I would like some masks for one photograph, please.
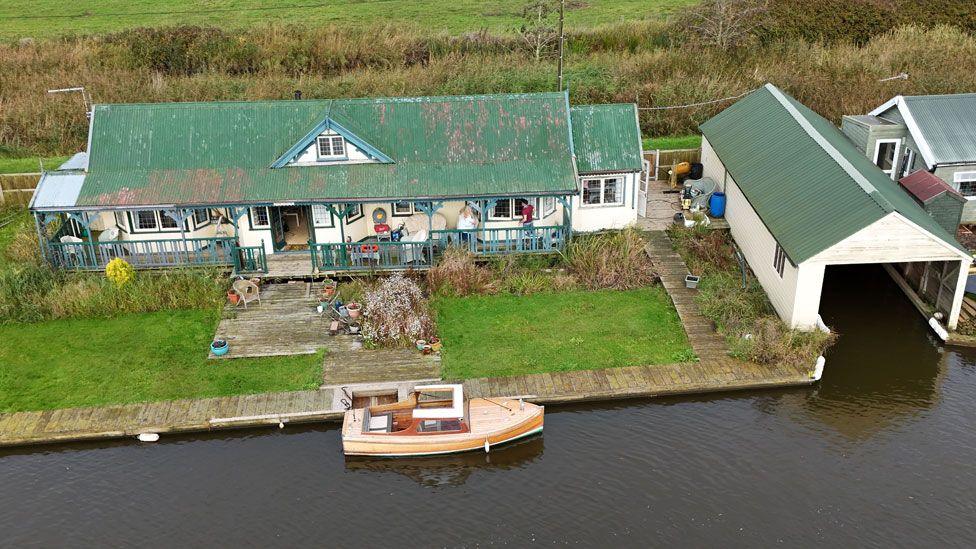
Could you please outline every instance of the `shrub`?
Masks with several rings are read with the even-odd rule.
[[[435,334],[435,325],[429,307],[428,300],[424,297],[418,284],[401,273],[395,273],[381,282],[374,288],[364,292],[362,301],[364,318],[362,332],[364,338],[368,344],[386,347],[396,347],[412,345],[416,339],[428,339]]]
[[[816,360],[834,341],[836,337],[834,333],[825,333],[818,330],[808,331],[799,331],[790,329],[778,317],[767,316],[754,320],[750,339],[742,338],[737,346],[737,354],[747,359],[760,364],[789,364],[800,367],[812,368]]]
[[[476,294],[494,293],[496,289],[492,272],[488,269],[477,264],[474,255],[468,250],[456,247],[449,247],[435,266],[428,270],[426,277],[428,287],[433,294],[449,296],[466,296]]]
[[[106,266],[105,270],[106,276],[117,288],[121,288],[132,282],[135,277],[135,269],[127,262],[121,258],[113,258]]]
[[[623,230],[591,235],[579,236],[572,241],[565,254],[569,270],[579,283],[590,289],[634,289],[649,285],[657,279],[657,275],[645,250],[646,243],[639,232],[633,228],[627,228]]]

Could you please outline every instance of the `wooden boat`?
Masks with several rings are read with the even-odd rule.
[[[421,456],[481,450],[488,451],[491,447],[542,432],[544,408],[515,398],[476,398],[464,401],[462,385],[417,385],[408,399],[392,404],[379,405],[345,412],[342,432],[343,450],[346,455],[373,456]]]

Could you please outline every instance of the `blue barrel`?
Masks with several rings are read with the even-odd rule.
[[[719,218],[724,216],[726,205],[726,195],[722,192],[714,192],[709,199],[709,208],[711,217]]]

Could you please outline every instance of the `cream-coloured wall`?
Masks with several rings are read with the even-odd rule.
[[[313,144],[304,150],[293,162],[289,164],[295,166],[320,164],[317,152],[317,138]],[[365,152],[346,140],[346,145],[347,159],[340,162],[345,163],[354,163],[371,162],[373,161]],[[326,131],[319,135],[321,136],[339,135],[332,131]]]
[[[962,253],[910,222],[900,214],[896,212],[888,215],[814,256],[809,261],[830,264],[855,264],[930,261],[959,261],[962,257]]]
[[[619,206],[605,206],[601,205],[587,206],[582,206],[582,190],[572,200],[572,227],[575,232],[589,232],[612,229],[621,229],[637,221],[637,214],[636,199],[639,174],[635,173],[618,175],[623,178],[624,198],[623,204]],[[582,180],[590,177],[581,177],[580,189],[582,189]]]
[[[726,189],[727,200],[726,215],[733,238],[745,257],[751,269],[763,287],[770,301],[781,318],[793,327],[809,329],[815,325],[815,316],[818,309],[824,268],[801,269],[786,260],[782,276],[776,271],[774,264],[777,243],[746,199],[733,179],[728,177]],[[804,303],[797,305],[798,295],[805,295]],[[809,313],[811,307],[814,313],[812,319]]]
[[[703,165],[703,176],[710,178],[718,184],[720,189],[724,190],[727,173],[723,163],[719,159],[717,155],[706,138],[703,136],[701,150],[701,162]]]

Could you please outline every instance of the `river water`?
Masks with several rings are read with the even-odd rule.
[[[976,515],[976,429],[976,352],[942,348],[930,335],[920,317],[880,269],[829,269],[822,309],[826,322],[840,331],[843,337],[830,353],[823,381],[815,387],[548,409],[545,435],[493,453],[421,460],[344,460],[336,426],[295,427],[166,439],[152,446],[128,442],[43,447],[0,452],[0,536],[4,545],[282,546],[309,543],[334,547],[390,544],[420,546],[561,544],[639,546],[680,543],[697,546],[813,545],[904,546],[976,546],[972,523]]]

